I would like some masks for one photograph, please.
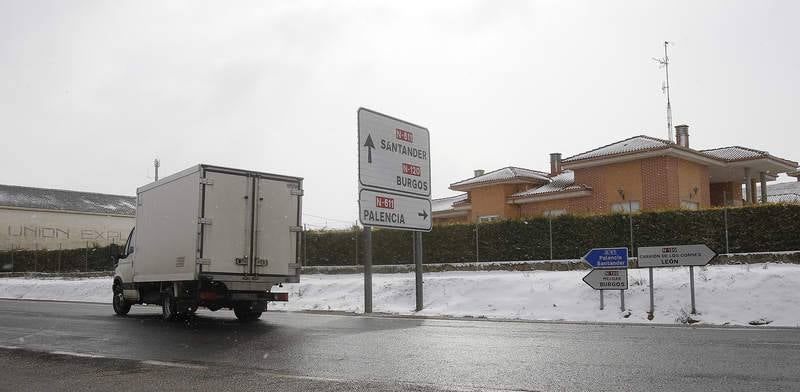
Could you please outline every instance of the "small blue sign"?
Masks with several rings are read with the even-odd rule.
[[[624,247],[619,248],[596,248],[591,250],[583,257],[583,261],[588,264],[593,268],[597,269],[608,268],[628,268],[628,249]]]

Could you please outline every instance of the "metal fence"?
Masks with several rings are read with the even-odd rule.
[[[424,234],[425,263],[438,263],[578,259],[593,247],[628,247],[631,256],[636,256],[637,247],[704,243],[718,253],[767,252],[800,250],[800,205],[774,205],[760,207],[738,207],[691,211],[638,212],[586,217],[564,216],[463,225],[435,226],[432,232]],[[304,233],[303,265],[359,265],[362,258],[359,251],[361,236],[360,228],[338,231],[314,231]],[[413,262],[411,233],[376,229],[373,233],[373,264],[409,264]]]
[[[0,272],[75,272],[106,271],[114,268],[112,256],[117,246],[114,242],[107,246],[102,246],[87,241],[84,247],[64,249],[61,243],[54,250],[41,247],[37,242],[32,249],[24,249],[12,243],[7,249],[0,249]]]

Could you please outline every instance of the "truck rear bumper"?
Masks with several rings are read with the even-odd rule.
[[[206,281],[223,282],[229,291],[246,291],[250,292],[257,291],[270,291],[272,287],[279,284],[292,282],[295,275],[288,276],[278,275],[250,275],[232,274],[210,273],[202,273],[200,279]]]

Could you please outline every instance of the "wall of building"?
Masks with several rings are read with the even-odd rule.
[[[679,201],[678,166],[678,159],[666,156],[650,158],[641,160],[641,176],[644,198],[641,206],[643,210],[675,209],[680,207]]]
[[[624,201],[639,201],[642,205],[643,185],[643,160],[632,161],[598,166],[574,170],[576,183],[589,185],[592,189],[592,194],[585,202],[587,212],[604,213],[611,212],[611,206],[615,203],[620,203]],[[621,189],[624,193],[624,200],[620,193]]]
[[[578,215],[592,212],[588,208],[590,196],[582,196],[580,197],[576,197],[563,199],[539,201],[530,203],[520,204],[520,215],[523,217],[540,217],[544,215],[546,211],[564,210],[568,213]]]
[[[473,222],[477,221],[479,217],[497,215],[505,219],[515,219],[519,218],[519,208],[515,205],[511,205],[507,203],[507,198],[521,188],[519,185],[511,184],[501,184],[497,185],[492,185],[473,189],[469,191],[472,209],[471,208],[470,221]]]
[[[585,203],[588,212],[601,213],[610,212],[613,204],[625,201],[638,201],[642,210],[676,209],[681,207],[682,200],[699,203],[700,208],[711,207],[711,193],[709,185],[709,172],[707,166],[668,156],[662,156],[574,170],[576,183],[589,185],[593,188],[592,194]],[[572,205],[578,212],[583,210],[580,206],[581,200],[576,200]],[[624,198],[620,193],[621,189],[624,193]],[[693,192],[697,187],[697,193]]]
[[[676,160],[678,165],[678,189],[679,203],[683,201],[699,203],[699,208],[707,208],[711,207],[710,196],[709,171],[707,166],[684,160]]]
[[[60,244],[62,249],[79,248],[94,244],[104,246],[112,243],[123,244],[135,223],[135,217],[110,216],[57,212],[0,208],[0,250],[19,249],[58,249]]]

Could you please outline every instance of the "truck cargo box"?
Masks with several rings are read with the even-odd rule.
[[[135,260],[133,267],[133,282],[187,281],[207,278],[223,281],[235,281],[240,283],[237,289],[246,290],[248,281],[295,282],[299,280],[299,265],[298,252],[301,234],[302,178],[200,164],[137,189],[137,207],[135,237]]]

